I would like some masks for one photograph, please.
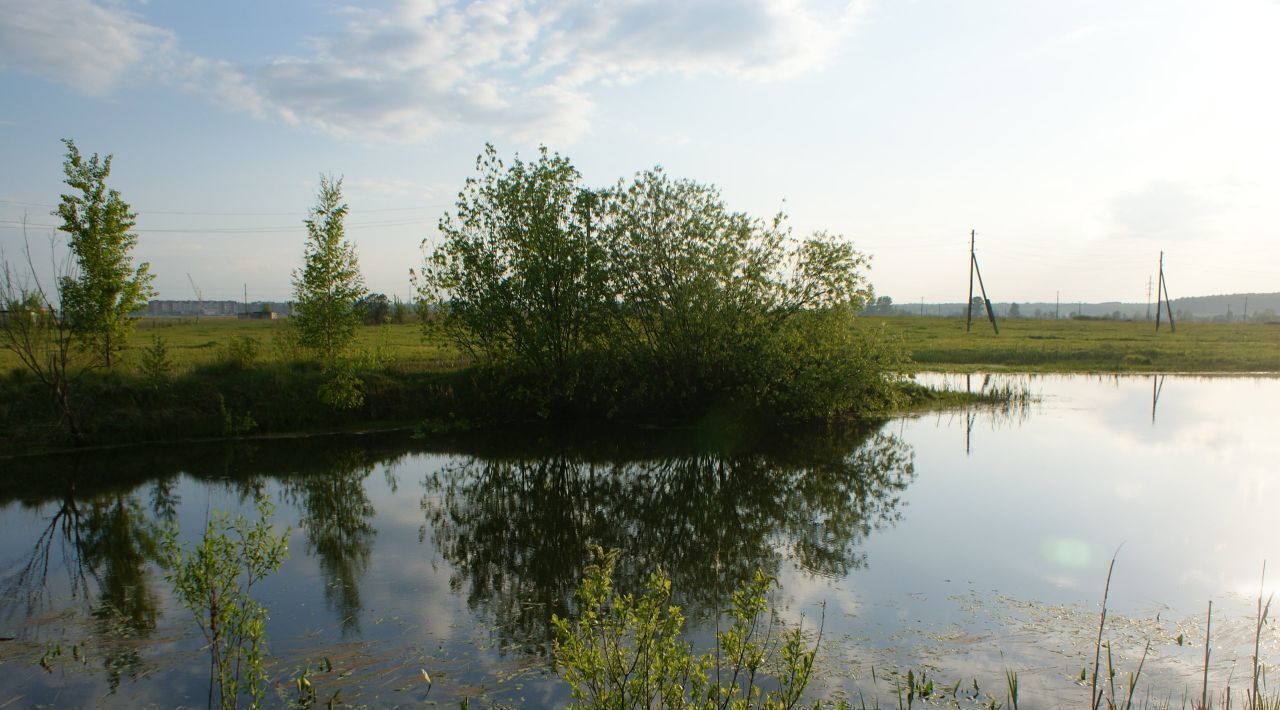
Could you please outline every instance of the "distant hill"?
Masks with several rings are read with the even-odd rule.
[[[1250,321],[1280,321],[1280,292],[1266,293],[1231,294],[1176,298],[1172,302],[1173,314],[1181,319],[1209,320],[1237,322],[1247,316]],[[1071,318],[1081,314],[1086,317],[1132,319],[1154,318],[1154,304],[1115,302],[1062,302],[1056,306],[1051,302],[993,302],[993,307],[998,317],[1011,317],[1011,313],[1027,318],[1059,318]],[[883,302],[870,307],[867,312],[871,314],[965,316],[966,306],[963,302],[915,304],[894,303],[886,309]],[[975,316],[980,314],[975,308]]]

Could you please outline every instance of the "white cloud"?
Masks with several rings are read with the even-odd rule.
[[[168,81],[205,94],[222,106],[305,125],[341,136],[416,142],[454,127],[476,126],[522,140],[555,142],[571,139],[588,131],[594,108],[590,90],[601,85],[630,82],[656,75],[709,76],[764,81],[786,78],[823,65],[857,20],[863,0],[675,0],[624,0],[602,3],[591,0],[474,0],[398,0],[383,8],[348,7],[341,10],[346,23],[334,34],[312,38],[306,52],[240,65],[180,52],[169,31],[148,25],[124,11],[85,0],[0,0],[10,11],[1,36],[4,59],[19,69],[59,81],[91,94],[107,93],[125,72],[145,62]]]
[[[67,85],[85,94],[102,95],[110,91],[126,73],[131,71],[148,72],[152,67],[146,59],[167,52],[175,44],[172,33],[141,21],[126,11],[102,6],[86,0],[0,0],[0,66],[10,67]]]
[[[738,78],[767,80],[786,78],[822,65],[853,26],[861,11],[861,2],[820,9],[798,0],[704,0],[698,3],[679,0],[631,1],[610,3],[564,2],[552,13],[545,33],[547,50],[541,55],[543,69],[563,68],[563,77],[569,84],[599,79],[629,80],[653,74],[714,74]]]

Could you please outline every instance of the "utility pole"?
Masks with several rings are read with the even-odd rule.
[[[925,312],[924,301],[924,297],[921,297],[920,316],[924,316]]]
[[[1055,291],[1055,321],[1059,319],[1060,299],[1060,291]]]
[[[247,282],[244,285],[244,312],[246,315],[249,313],[247,296]]]
[[[1159,331],[1161,322],[1160,302],[1163,297],[1164,303],[1169,322],[1170,332],[1176,332],[1169,294],[1163,270],[1163,251],[1160,251],[1157,287],[1156,320],[1156,330]]]
[[[976,230],[971,230],[970,268],[969,281],[969,300],[967,304],[967,312],[966,331],[970,331],[972,320],[973,285],[974,275],[976,275],[986,313],[996,335],[1000,334],[991,302],[987,295],[976,256],[974,244],[975,242]]]
[[[972,319],[972,309],[974,268],[975,260],[974,245],[976,234],[976,230],[971,230],[971,238],[969,268],[969,287],[968,298],[966,302],[967,315],[966,322],[966,332],[970,332]]]
[[[1147,320],[1151,320],[1151,276],[1147,276]]]
[[[986,293],[984,284],[978,264],[975,256],[973,265],[978,281],[987,315],[990,322],[996,335],[998,336],[999,332],[994,311],[990,300]]]
[[[1242,322],[1247,323],[1248,315],[1248,295],[1246,294],[1244,298],[1244,305],[1242,318]]]

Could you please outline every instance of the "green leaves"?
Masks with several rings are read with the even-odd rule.
[[[218,707],[237,708],[241,691],[248,693],[255,708],[264,699],[267,675],[264,668],[266,608],[251,597],[253,585],[282,566],[287,553],[288,529],[279,537],[273,532],[270,521],[275,507],[265,499],[259,499],[257,521],[250,521],[238,515],[233,521],[225,512],[213,512],[198,546],[187,550],[179,543],[175,526],[167,529],[163,542],[168,571],[166,577],[180,603],[192,612],[210,650],[212,682],[218,689]]]
[[[697,417],[710,410],[778,411],[774,405],[786,399],[781,418],[831,418],[864,412],[880,404],[897,370],[882,368],[882,351],[828,327],[834,321],[823,314],[840,312],[839,328],[873,297],[864,274],[870,260],[841,238],[823,233],[797,241],[781,213],[767,220],[729,209],[715,186],[671,178],[659,167],[600,191],[582,187],[579,173],[566,158],[542,148],[537,161],[504,164],[490,144],[477,160],[478,176],[468,180],[458,199],[456,212],[440,220],[441,241],[433,246],[415,280],[423,310],[441,312],[445,329],[463,349],[521,384],[507,389],[521,393],[528,412],[542,418],[575,410],[610,416],[629,407],[648,408],[646,415]],[[858,379],[830,391],[825,384],[850,375]]]
[[[455,213],[440,219],[441,243],[429,254],[422,270],[414,275],[420,303],[443,312],[445,328],[456,341],[475,356],[492,361],[519,360],[554,376],[563,374],[568,362],[598,338],[604,327],[603,313],[608,301],[603,272],[603,254],[591,237],[593,197],[579,185],[580,175],[567,159],[542,148],[536,161],[515,160],[507,167],[490,144],[477,160],[478,177],[469,179],[459,195]]]
[[[367,294],[353,244],[344,238],[344,221],[348,208],[342,201],[342,180],[322,175],[316,205],[305,222],[308,233],[304,254],[304,268],[293,273],[294,298],[292,323],[299,335],[300,344],[317,352],[326,363],[332,363],[352,341],[363,316],[356,305]]]
[[[596,551],[598,562],[587,567],[577,595],[579,608],[577,620],[552,617],[556,637],[553,648],[557,668],[570,685],[572,695],[582,708],[699,708],[794,707],[810,679],[817,646],[810,648],[799,627],[784,635],[781,644],[769,643],[772,620],[766,599],[774,580],[757,571],[753,579],[734,592],[728,613],[729,627],[717,633],[717,650],[696,656],[681,635],[685,619],[679,607],[671,604],[671,580],[660,570],[653,572],[640,596],[616,593],[612,581],[618,551]],[[758,682],[767,676],[776,680],[779,688],[765,692]],[[765,617],[770,628],[760,628]]]
[[[130,253],[137,243],[137,235],[131,232],[136,223],[136,215],[116,190],[105,187],[112,160],[111,156],[84,158],[72,140],[64,139],[67,150],[64,166],[65,183],[77,192],[63,194],[54,215],[63,218],[59,230],[67,234],[77,273],[59,278],[61,306],[78,341],[107,367],[111,367],[132,328],[131,313],[144,307],[154,292],[150,284],[154,278],[146,262],[134,268]]]
[[[145,381],[152,390],[159,391],[168,386],[172,378],[173,364],[166,340],[153,334],[151,345],[143,350],[139,368]]]

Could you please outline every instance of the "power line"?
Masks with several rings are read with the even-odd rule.
[[[199,216],[283,216],[306,217],[308,212],[303,211],[275,212],[243,211],[189,211],[167,210],[145,210],[138,213],[142,215]],[[414,206],[368,209],[359,209],[361,213],[370,212],[375,213],[447,208],[453,207],[453,203],[439,203]],[[55,209],[59,206],[55,204],[0,199],[0,204],[5,204],[19,206],[47,208]]]
[[[129,231],[140,233],[170,234],[245,234],[290,233],[300,232],[305,229],[305,225],[237,227],[179,228],[136,228]],[[348,229],[360,228],[421,225],[433,223],[432,219],[410,219],[357,223],[349,223],[345,225]],[[25,222],[25,227],[43,229],[58,229],[60,225]],[[24,221],[0,219],[0,225],[23,226]]]

